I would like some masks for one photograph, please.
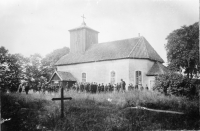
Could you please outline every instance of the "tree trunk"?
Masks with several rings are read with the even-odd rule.
[[[167,87],[164,86],[163,93],[164,91],[164,95],[167,95]]]
[[[190,73],[190,79],[192,79],[193,78],[192,71]]]
[[[187,73],[187,78],[189,78],[189,70]]]
[[[189,78],[190,68],[190,57],[189,60],[187,60],[188,67],[186,68],[188,69],[187,72],[187,78]]]

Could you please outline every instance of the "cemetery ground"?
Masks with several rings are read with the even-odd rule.
[[[157,92],[149,91],[141,91],[137,90],[124,93],[102,93],[98,94],[78,93],[75,90],[65,91],[64,97],[72,97],[72,100],[64,101],[64,113],[65,117],[61,120],[60,115],[60,101],[51,101],[52,98],[60,97],[60,93],[51,93],[53,94],[45,93],[31,93],[27,95],[24,93],[9,93],[5,94],[1,93],[1,116],[3,120],[8,119],[7,121],[1,122],[2,131],[95,131],[128,131],[135,130],[133,131],[142,130],[186,130],[199,129],[199,98],[189,99],[185,97],[169,96],[165,96]],[[138,106],[146,107],[151,109],[181,112],[185,114],[167,113],[140,109],[128,108]]]

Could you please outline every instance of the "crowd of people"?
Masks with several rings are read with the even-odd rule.
[[[74,90],[78,92],[96,93],[100,93],[117,92],[125,92],[126,90],[126,85],[125,80],[124,82],[122,78],[120,83],[113,84],[109,83],[108,84],[92,82],[91,83],[87,82],[77,82],[70,86],[67,83],[64,87],[65,91]],[[45,93],[45,91],[48,91],[50,93],[54,92],[58,92],[60,87],[58,85],[54,86],[50,85],[51,86],[48,86],[44,84],[40,84],[36,87],[31,89],[33,89],[33,92],[41,92]],[[128,91],[133,90],[148,90],[148,86],[144,87],[141,85],[136,85],[130,84],[127,86],[128,90]],[[20,94],[23,91],[25,91],[27,95],[30,89],[30,86],[29,86],[28,82],[27,82],[20,84],[18,90]]]
[[[69,86],[67,84],[64,88],[67,90],[71,90],[71,89],[76,91],[79,92],[97,93],[116,92],[125,92],[126,90],[126,85],[125,80],[124,82],[122,78],[120,83],[113,84],[109,83],[108,84],[100,83],[99,84],[95,82],[90,82],[92,83],[86,82],[82,82],[73,84],[71,87],[67,87]],[[144,87],[140,85],[139,87],[139,85],[133,86],[133,84],[129,84],[128,87],[128,91],[133,90],[144,90],[144,89],[148,90],[148,86]]]
[[[20,93],[24,91],[25,91],[27,95],[30,89],[29,83],[27,82],[23,82],[25,83],[21,83],[19,86],[18,91]]]
[[[49,90],[49,87],[43,83],[43,84],[40,83],[36,86],[35,86],[30,83],[26,81],[27,82],[22,82],[19,86],[17,92],[21,93],[24,92],[25,92],[27,95],[29,91],[32,90],[34,92],[44,92]],[[53,91],[52,89],[52,92],[55,91],[55,87]],[[58,88],[57,90],[59,90]]]
[[[70,89],[74,90],[78,92],[84,92],[93,93],[108,92],[118,91],[118,92],[120,91],[125,92],[125,87],[126,83],[122,80],[122,82],[121,83],[113,84],[110,83],[106,84],[102,83],[100,84],[99,82],[99,84],[95,82],[90,82],[92,83],[86,82],[82,82],[73,84],[71,87],[67,87],[67,90],[71,90]]]

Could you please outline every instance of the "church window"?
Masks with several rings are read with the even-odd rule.
[[[86,82],[86,73],[82,73],[82,82]]]
[[[142,85],[142,72],[140,71],[136,71],[136,85]]]
[[[114,71],[112,71],[111,74],[111,84],[115,84],[115,77],[116,75]]]

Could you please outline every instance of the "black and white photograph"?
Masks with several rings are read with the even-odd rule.
[[[199,0],[0,0],[0,91],[1,95],[0,110],[0,131],[129,131],[164,130],[200,130],[200,114],[199,104],[200,88],[200,55],[199,32]]]

